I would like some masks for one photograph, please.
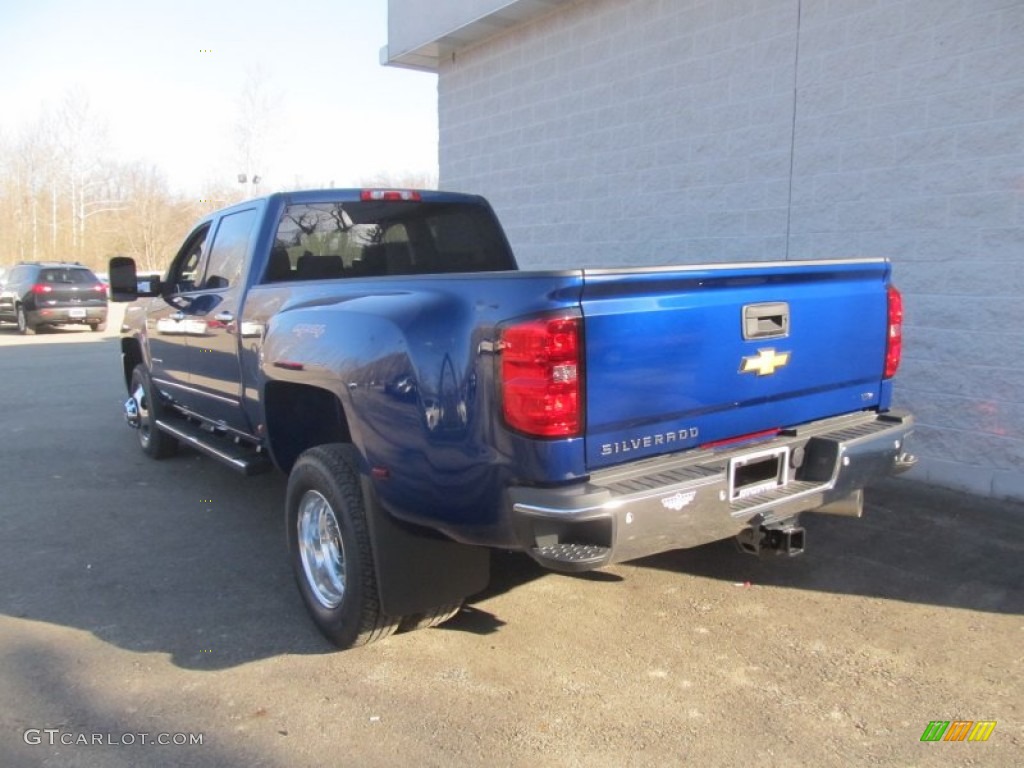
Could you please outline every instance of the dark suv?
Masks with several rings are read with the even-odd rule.
[[[7,273],[0,297],[0,321],[15,322],[22,334],[33,334],[37,328],[44,325],[85,324],[95,331],[105,330],[108,308],[106,287],[91,270],[79,264],[52,262],[35,262],[17,264]]]

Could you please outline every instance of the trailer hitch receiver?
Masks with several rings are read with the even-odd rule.
[[[795,556],[803,553],[805,546],[805,529],[797,524],[795,520],[767,526],[749,527],[740,532],[736,538],[737,544],[741,551],[755,555],[769,554]]]

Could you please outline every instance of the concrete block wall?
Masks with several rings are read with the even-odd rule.
[[[895,278],[906,297],[905,357],[897,390],[897,403],[913,410],[920,420],[914,448],[924,458],[919,477],[986,494],[1024,498],[1024,37],[1024,3],[1019,0],[804,0],[801,14],[790,253],[793,258],[861,253],[893,257]]]
[[[923,459],[917,477],[990,495],[1024,498],[1024,57],[1024,2],[1017,0],[584,0],[444,60],[439,68],[440,180],[443,188],[480,191],[493,201],[524,267],[647,265],[715,261],[890,256],[906,300],[905,357],[896,398],[920,417],[915,449]]]
[[[592,0],[493,39],[442,64],[439,77],[440,165],[445,188],[483,189],[500,208],[522,262],[527,265],[589,266],[780,258],[785,252],[793,107],[796,6],[790,2],[680,2]]]

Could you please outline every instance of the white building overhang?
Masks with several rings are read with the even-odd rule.
[[[436,72],[441,61],[458,51],[471,47],[495,35],[549,13],[562,6],[578,0],[451,0],[426,3],[421,0],[389,0],[388,23],[388,44],[381,48],[379,61],[382,65]]]

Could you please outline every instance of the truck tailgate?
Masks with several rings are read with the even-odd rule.
[[[887,405],[882,384],[887,328],[887,288],[891,266],[884,259],[854,261],[773,263],[629,271],[586,271],[582,300],[586,355],[586,456],[588,469],[594,470],[628,461],[796,425],[829,416]]]

